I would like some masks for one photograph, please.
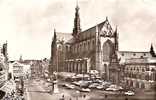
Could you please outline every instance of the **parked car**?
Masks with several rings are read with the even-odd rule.
[[[103,83],[102,81],[102,85],[109,87],[112,83],[104,81]]]
[[[61,87],[66,87],[64,83],[58,85]]]
[[[92,89],[94,89],[98,86],[100,85],[97,83],[93,83],[88,86],[88,87]]]
[[[103,81],[99,79],[97,79],[92,81],[95,83],[102,83]]]
[[[116,91],[124,89],[120,86],[118,86],[113,84],[109,86],[106,90],[109,90]]]
[[[80,86],[80,83],[76,81],[75,81],[71,83],[78,86]]]
[[[104,86],[102,85],[98,85],[96,88],[100,90],[104,89]]]
[[[69,84],[65,84],[65,86],[69,89],[74,89],[76,87],[73,85]]]
[[[117,91],[119,89],[108,87],[110,88],[106,88],[107,91]]]
[[[36,81],[40,81],[40,79],[36,79]]]
[[[50,77],[49,79],[48,77],[47,82],[51,82]]]
[[[127,95],[132,96],[136,94],[132,91],[128,91],[123,94]]]
[[[82,92],[88,92],[92,91],[88,88],[83,88],[79,90]]]
[[[85,88],[89,86],[89,82],[87,81],[82,80],[80,81],[79,82],[80,87],[85,87]]]

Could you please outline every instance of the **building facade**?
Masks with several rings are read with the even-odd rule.
[[[127,85],[131,87],[138,88],[144,88],[148,89],[153,87],[151,86],[154,85],[156,80],[156,59],[154,58],[143,58],[139,59],[130,59],[126,61],[125,68],[125,80]]]
[[[15,61],[16,62],[12,63],[12,67],[13,69],[12,72],[13,70],[12,76],[13,74],[13,79],[20,78],[24,76],[24,68],[23,64],[20,63]]]
[[[89,73],[91,69],[92,70],[96,70],[99,71],[100,75],[106,80],[110,80],[110,79],[114,82],[118,82],[120,70],[119,69],[119,61],[117,53],[118,51],[118,35],[117,28],[113,30],[113,29],[110,24],[107,17],[105,21],[94,26],[84,31],[81,31],[80,24],[79,9],[78,5],[75,9],[75,15],[73,33],[65,33],[61,35],[60,36],[60,32],[56,32],[56,30],[54,30],[54,35],[51,47],[51,57],[50,66],[49,68],[50,72],[59,71],[65,71],[69,72],[82,74],[83,73]]]
[[[3,87],[4,81],[5,83],[8,78],[8,69],[9,71],[8,62],[8,57],[7,46],[7,42],[3,44],[1,48],[0,46],[0,88],[2,85]]]

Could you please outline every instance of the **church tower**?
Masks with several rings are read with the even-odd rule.
[[[23,58],[21,54],[19,60],[21,63],[23,60]]]
[[[56,40],[57,42],[56,30],[54,28],[54,34],[51,45],[51,55],[50,59],[49,72],[51,76],[54,70],[55,72],[56,68],[56,63],[55,65],[56,61],[55,62],[56,58],[55,60],[57,47]]]
[[[79,11],[78,0],[77,3],[75,10],[76,12],[75,13],[74,24],[73,33],[72,34],[74,38],[77,38],[77,36],[81,31],[80,24],[80,20]]]

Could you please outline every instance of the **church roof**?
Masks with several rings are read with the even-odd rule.
[[[107,18],[106,19],[106,20],[90,28],[79,33],[79,39],[83,39],[82,40],[90,37],[95,36],[96,32],[96,27],[98,27],[98,31],[100,34],[101,35],[107,37],[112,37],[114,34],[114,32]],[[85,33],[86,36],[84,36]]]
[[[133,58],[129,59],[126,59],[125,63],[128,64],[156,64],[156,58]]]
[[[88,29],[80,33],[81,34],[85,34],[83,33],[87,34],[91,33],[90,34],[94,33],[93,34],[96,32],[96,26],[98,26],[98,31],[101,31],[104,26],[109,32],[109,35],[113,35],[113,30],[109,22],[107,17],[106,16],[106,20]],[[105,36],[107,34],[106,32]]]
[[[75,40],[76,39],[72,38],[70,39],[65,43],[70,44],[71,44],[75,42]]]
[[[100,32],[103,28],[104,27],[107,29],[103,31],[107,31],[107,32],[102,34],[102,35],[109,36],[113,36],[113,31],[111,25],[110,25],[108,20],[106,17],[106,20],[94,26],[79,33],[79,38],[80,40],[83,39],[87,38],[91,36],[95,36],[96,30],[96,26],[98,26],[98,31]],[[75,42],[76,41],[74,37],[73,37],[71,33],[57,32],[56,31],[57,39],[57,40],[62,41],[63,40],[65,42],[70,44]],[[88,36],[83,36],[83,34],[86,34]]]
[[[69,41],[72,37],[71,33],[68,33],[56,32],[57,38],[57,40],[61,40],[62,41],[63,40],[65,42]]]
[[[119,51],[119,53],[151,53],[148,51]]]
[[[118,51],[118,58],[120,59],[120,63],[125,63],[127,59],[137,59],[140,58],[138,59],[143,58],[150,58],[153,56],[149,53],[151,52],[142,51],[144,52],[132,51]]]
[[[83,33],[87,34],[94,33],[96,32],[96,26],[98,26],[98,30],[101,30],[106,21],[103,21],[103,22],[96,25],[92,27],[81,32],[79,33],[81,34],[85,34]]]

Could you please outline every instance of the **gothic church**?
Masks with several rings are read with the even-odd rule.
[[[79,6],[78,8],[78,4],[75,9],[75,15],[73,32],[71,33],[66,33],[56,32],[56,30],[54,30],[54,35],[51,46],[50,70],[51,73],[55,71],[64,72],[68,72],[80,74],[85,73],[89,73],[91,69],[92,70],[97,70],[104,79],[115,83],[119,83],[120,79],[123,75],[124,70],[122,66],[126,61],[128,59],[134,58],[138,58],[142,57],[143,58],[147,58],[152,57],[151,53],[149,52],[137,52],[119,51],[119,44],[118,40],[119,34],[117,30],[117,26],[114,30],[111,26],[107,17],[106,17],[105,21],[102,22],[86,30],[82,31],[80,25]]]

